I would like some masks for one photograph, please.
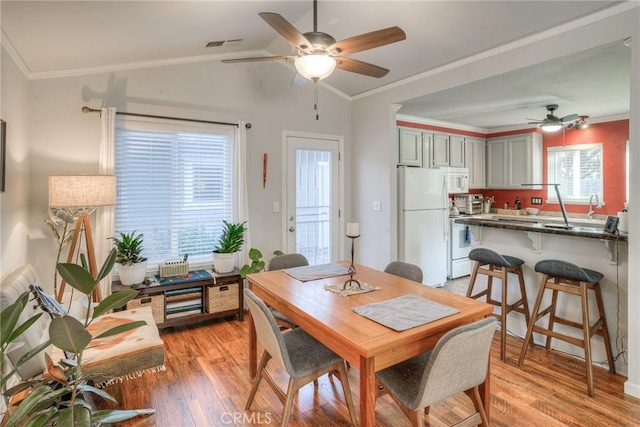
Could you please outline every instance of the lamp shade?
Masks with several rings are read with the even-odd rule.
[[[314,81],[319,81],[329,76],[334,71],[336,64],[336,60],[332,57],[325,54],[311,54],[299,57],[295,61],[295,66],[299,74],[308,79]]]
[[[49,175],[49,207],[77,207],[84,208],[114,205],[116,201],[116,177],[113,175]]]
[[[545,132],[555,132],[559,130],[563,127],[561,124],[555,123],[546,123],[541,125],[541,130]]]

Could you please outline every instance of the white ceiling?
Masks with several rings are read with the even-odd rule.
[[[301,32],[313,31],[312,1],[65,1],[4,1],[0,2],[2,40],[31,79],[203,60],[215,60],[233,57],[293,54],[291,46],[257,15],[264,11],[280,13]],[[318,30],[328,33],[339,40],[394,25],[400,26],[408,35],[405,41],[355,54],[351,57],[391,69],[388,76],[378,79],[338,70],[323,82],[349,96],[355,96],[518,40],[616,5],[618,1],[573,0],[565,1],[377,1],[319,0],[318,5]],[[577,114],[601,117],[629,113],[630,48],[618,43],[442,92],[404,102],[399,113],[490,129],[527,123],[525,117],[542,118],[546,112],[544,106],[551,103],[560,104],[557,115]],[[239,46],[232,47],[205,48],[209,41],[243,39]],[[255,67],[256,63],[226,64],[230,67]],[[293,80],[295,72],[291,65],[289,72]]]

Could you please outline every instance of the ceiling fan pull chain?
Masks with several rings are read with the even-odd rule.
[[[319,120],[319,112],[318,93],[318,86],[317,82],[314,82],[314,109],[316,112],[316,120]]]

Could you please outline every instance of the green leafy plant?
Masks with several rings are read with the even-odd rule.
[[[262,259],[262,252],[255,248],[251,248],[248,255],[250,260],[251,260],[251,264],[247,264],[242,267],[240,271],[240,274],[243,279],[249,274],[260,272],[265,270],[266,263]],[[276,256],[285,254],[281,251],[277,250],[272,253]]]
[[[45,223],[49,226],[58,244],[58,248],[55,265],[59,263],[62,252],[71,242],[73,235],[73,228],[71,227],[75,222],[75,215],[77,214],[66,209],[56,208],[49,208],[49,218],[45,219]],[[54,295],[58,295],[58,286],[57,269],[54,267]]]
[[[116,262],[123,265],[130,265],[139,263],[145,261],[147,258],[142,256],[143,249],[142,245],[144,235],[141,233],[137,235],[135,230],[130,233],[119,232],[120,237],[110,237],[114,242],[116,253]]]
[[[214,249],[214,252],[221,253],[226,253],[228,254],[237,252],[241,250],[244,243],[245,222],[239,223],[230,223],[223,219],[223,230]]]
[[[94,411],[84,396],[91,394],[116,402],[106,391],[90,386],[91,376],[82,373],[82,355],[93,339],[111,336],[145,325],[144,320],[117,326],[93,337],[87,327],[99,316],[115,308],[122,307],[138,293],[134,290],[123,290],[110,295],[89,312],[83,322],[69,315],[53,318],[49,327],[49,340],[30,350],[9,370],[6,366],[6,356],[16,345],[15,340],[38,320],[43,313],[36,314],[23,323],[18,325],[20,315],[29,302],[29,292],[22,294],[15,302],[0,312],[0,368],[2,373],[0,388],[8,409],[3,422],[6,427],[23,426],[92,426],[123,421],[138,416],[154,413],[154,409],[134,410],[104,410]],[[95,278],[85,269],[73,263],[58,264],[57,268],[61,276],[68,284],[84,294],[88,302],[95,287],[112,270],[117,252],[113,249]],[[24,363],[44,351],[51,343],[66,352],[67,358],[56,363],[45,353],[47,372],[43,379],[23,381],[9,389],[6,388],[8,381]],[[26,392],[26,396],[13,407],[9,406],[11,397]]]

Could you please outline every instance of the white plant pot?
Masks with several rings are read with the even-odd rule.
[[[213,264],[214,270],[218,273],[226,273],[231,272],[234,270],[236,262],[236,253],[218,253],[214,251],[213,254]]]
[[[146,260],[140,263],[129,265],[125,265],[117,263],[116,266],[118,273],[119,278],[122,285],[129,286],[136,284],[142,283],[146,276],[147,264]]]

